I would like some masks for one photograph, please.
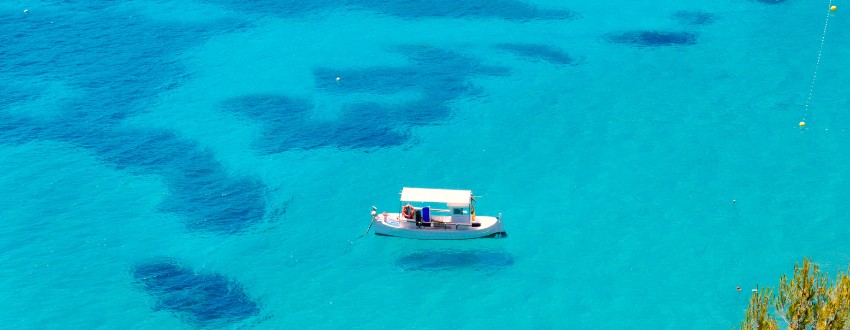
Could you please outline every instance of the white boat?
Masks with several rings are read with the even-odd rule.
[[[417,239],[447,240],[456,239],[468,239],[488,237],[505,237],[506,233],[502,223],[502,217],[501,212],[497,217],[476,215],[474,205],[474,199],[470,190],[429,189],[404,187],[401,193],[399,213],[378,212],[374,205],[371,213],[376,235],[393,236]]]

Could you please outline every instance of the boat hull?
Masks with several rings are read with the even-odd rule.
[[[427,240],[458,240],[491,237],[501,237],[506,236],[506,234],[500,218],[487,216],[480,216],[476,217],[476,223],[481,224],[476,227],[469,225],[462,225],[433,223],[431,227],[417,226],[415,222],[401,217],[398,213],[389,214],[385,217],[381,215],[375,217],[375,234],[378,235]]]

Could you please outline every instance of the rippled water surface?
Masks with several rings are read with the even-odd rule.
[[[435,328],[718,329],[738,325],[749,296],[734,289],[774,284],[797,261],[808,255],[830,272],[850,264],[847,241],[850,188],[850,98],[846,92],[850,79],[850,21],[842,9],[827,15],[829,2],[743,0],[658,2],[654,1],[350,1],[151,0],[126,2],[44,0],[0,6],[0,216],[4,230],[0,240],[0,325],[4,328]],[[360,236],[368,225],[370,206],[393,212],[402,186],[473,189],[479,214],[504,214],[508,238],[448,242]]]

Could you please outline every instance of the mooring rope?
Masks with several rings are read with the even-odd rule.
[[[372,220],[370,223],[370,224],[367,229],[361,236],[356,239],[354,240],[356,240],[363,237],[367,234],[368,234],[375,221],[376,218],[374,216]]]
[[[813,93],[816,80],[820,65],[828,27],[829,19],[833,11],[832,8],[833,0],[829,0],[829,3],[827,7],[827,11],[822,34],[815,67],[811,81],[809,93],[806,101],[801,123],[801,127],[804,125],[809,109]]]
[[[372,218],[372,219],[366,231],[358,237],[348,242],[353,243],[367,234],[368,234],[371,229],[377,218],[377,209],[373,205],[372,210],[373,210],[371,214]]]

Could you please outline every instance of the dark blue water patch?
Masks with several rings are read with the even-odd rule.
[[[697,37],[694,33],[684,32],[647,31],[632,31],[615,34],[610,34],[606,36],[606,40],[612,43],[625,44],[640,47],[678,46],[679,45],[692,45],[697,43]]]
[[[348,1],[349,5],[407,18],[447,17],[452,18],[497,18],[509,20],[518,20],[522,21],[539,19],[556,20],[572,19],[577,15],[570,10],[558,9],[543,9],[523,1],[505,0],[468,0],[446,1],[410,0],[392,0],[386,1],[373,0],[369,1]]]
[[[324,147],[335,147],[353,149],[385,148],[404,144],[410,138],[406,130],[394,126],[383,114],[393,111],[384,109],[382,104],[366,103],[347,106],[338,120],[326,121],[311,119],[310,114],[314,107],[308,101],[292,99],[281,95],[253,95],[228,100],[223,103],[223,109],[244,115],[262,126],[262,137],[254,145],[263,153],[273,153],[296,149],[310,149]]]
[[[393,114],[399,111],[391,106],[375,103],[360,103],[346,107],[335,126],[334,141],[340,141],[340,146],[360,149],[383,148],[402,145],[410,139],[409,127],[405,127],[405,122],[401,122],[394,118]]]
[[[13,105],[18,104],[22,104],[34,101],[44,94],[44,90],[34,86],[19,86],[24,84],[19,82],[18,85],[12,85],[7,81],[5,82],[0,82],[0,110],[7,109]]]
[[[259,94],[238,97],[223,101],[221,105],[224,109],[245,115],[253,119],[258,120],[269,125],[273,128],[284,127],[290,123],[301,124],[313,109],[313,104],[307,100],[303,99],[290,98],[285,96],[273,94]]]
[[[547,45],[539,44],[513,43],[503,43],[495,45],[497,48],[509,51],[520,56],[532,59],[533,60],[542,60],[557,64],[568,65],[573,63],[575,60],[564,51],[556,47]]]
[[[0,112],[0,144],[11,145],[15,145],[27,142],[33,140],[31,131],[36,129],[33,124],[33,119],[10,115],[6,113]]]
[[[255,179],[231,175],[215,159],[213,155],[196,144],[179,138],[169,131],[150,130],[114,129],[93,123],[85,123],[79,120],[42,120],[4,115],[0,115],[0,143],[17,144],[35,140],[49,140],[67,142],[83,148],[120,170],[143,174],[154,174],[163,178],[170,191],[160,206],[163,211],[176,213],[182,216],[188,229],[198,232],[218,234],[233,234],[242,232],[259,222],[263,221],[266,210],[266,187]]]
[[[411,92],[421,97],[400,104],[396,102],[351,105],[355,113],[362,114],[367,113],[376,120],[383,118],[383,122],[388,122],[400,127],[409,127],[413,125],[425,125],[443,122],[451,112],[449,103],[460,98],[481,95],[481,90],[471,82],[473,78],[481,76],[503,76],[509,73],[508,68],[487,65],[475,58],[456,52],[430,47],[400,47],[394,50],[409,58],[410,64],[406,66],[338,69],[318,68],[314,70],[315,81],[319,90],[332,94],[365,93],[380,96],[401,92]],[[341,81],[336,81],[334,77],[340,77]]]
[[[677,11],[671,16],[680,23],[686,25],[707,25],[712,23],[717,19],[715,14],[699,11],[693,11],[683,10],[681,11]]]
[[[577,18],[577,14],[570,10],[541,8],[523,1],[513,0],[468,0],[446,1],[410,0],[323,0],[307,1],[285,0],[259,0],[253,1],[231,0],[212,0],[240,11],[270,13],[282,16],[290,16],[336,9],[344,7],[374,11],[380,13],[410,19],[435,18],[443,17],[448,18],[470,19],[494,18],[517,21],[540,20],[567,20]]]
[[[296,149],[309,149],[327,147],[367,150],[405,145],[410,139],[410,131],[413,127],[443,123],[451,114],[450,103],[460,98],[478,95],[483,92],[470,81],[475,76],[496,76],[508,74],[508,69],[486,65],[474,58],[454,52],[428,47],[400,47],[395,49],[410,59],[411,64],[407,66],[340,69],[318,68],[314,70],[317,89],[329,94],[365,93],[374,96],[375,100],[370,102],[360,102],[342,105],[340,117],[333,120],[314,120],[310,114],[315,110],[311,100],[295,99],[282,95],[248,95],[225,101],[221,106],[223,110],[240,114],[259,124],[262,128],[262,135],[255,145],[262,153],[273,153]],[[382,101],[385,97],[402,92],[418,96],[406,101],[390,100]]]
[[[509,69],[502,67],[486,65],[479,59],[459,52],[428,46],[400,46],[392,50],[407,57],[414,63],[414,67],[423,69],[428,67],[439,68],[441,69],[434,70],[440,75],[446,74],[446,69],[450,69],[465,73],[462,75],[491,75],[496,76],[509,74]]]
[[[327,92],[334,93],[356,93],[354,92],[381,94],[397,93],[403,91],[414,88],[419,88],[422,84],[422,79],[425,74],[411,67],[401,67],[397,68],[387,67],[379,67],[381,68],[359,69],[342,69],[320,68],[315,69],[313,73],[316,81],[317,87]],[[336,81],[335,77],[342,77],[340,81]]]
[[[514,258],[512,254],[506,252],[485,250],[479,251],[447,250],[436,250],[432,251],[422,251],[410,253],[397,258],[396,265],[403,270],[408,271],[438,271],[464,269],[469,269],[485,271],[493,271],[505,268],[514,264]]]
[[[114,164],[120,169],[158,175],[164,178],[170,192],[160,206],[163,211],[181,214],[189,230],[219,234],[233,234],[241,232],[263,220],[266,206],[265,187],[259,181],[249,178],[230,175],[211,154],[194,143],[180,139],[168,131],[146,130],[117,130],[113,131],[94,131],[80,138],[71,139],[74,143],[91,149],[99,156]]]
[[[450,120],[452,110],[449,103],[456,95],[451,91],[433,91],[433,93],[427,93],[420,99],[415,100],[400,104],[357,104],[349,107],[352,111],[344,116],[345,120],[356,120],[355,114],[369,112],[370,121],[381,121],[385,127],[392,128],[402,131],[407,131],[414,128],[440,124]]]
[[[79,1],[68,7],[34,12],[24,15],[0,14],[0,74],[7,79],[0,89],[11,92],[0,99],[0,105],[26,102],[42,95],[35,91],[10,84],[21,81],[59,81],[76,95],[56,107],[61,109],[57,115],[49,119],[18,118],[7,113],[0,113],[0,143],[21,143],[34,140],[57,140],[77,145],[122,170],[162,176],[169,189],[169,194],[161,205],[162,209],[182,215],[191,230],[221,234],[237,233],[262,220],[266,208],[265,187],[253,179],[230,175],[212,155],[193,142],[178,138],[174,133],[161,130],[127,129],[120,125],[123,119],[145,112],[150,102],[162,92],[180,86],[189,76],[176,58],[181,52],[215,35],[247,28],[245,23],[227,19],[195,24],[154,21],[114,8],[115,4],[101,1]]]
[[[103,1],[81,1],[65,8],[37,11],[23,15],[12,13],[0,14],[0,40],[5,40],[0,47],[0,73],[12,81],[32,78],[44,81],[62,81],[82,95],[71,104],[63,105],[64,111],[82,113],[88,120],[97,120],[104,124],[110,124],[145,109],[141,101],[179,85],[189,77],[175,57],[182,51],[220,33],[247,28],[247,23],[224,19],[206,23],[193,24],[153,21],[129,12],[113,9]]]
[[[198,327],[218,327],[232,325],[237,322],[260,315],[261,309],[259,304],[250,298],[241,285],[235,281],[222,275],[213,273],[198,273],[172,260],[160,260],[152,262],[138,264],[132,271],[132,275],[136,283],[147,293],[156,299],[153,309],[157,311],[162,310],[169,311],[188,324]]]
[[[396,67],[345,68],[317,68],[313,70],[317,88],[329,93],[359,93],[386,94],[412,90],[425,92],[443,99],[452,99],[468,92],[471,86],[467,81],[474,76],[502,76],[508,74],[508,69],[500,67],[489,66],[474,58],[455,52],[435,48],[400,47],[395,50],[406,56],[410,61],[411,65]],[[342,79],[336,81],[336,76]]]
[[[237,234],[263,220],[266,208],[265,186],[255,179],[230,175],[221,165],[210,152],[189,141],[182,140],[169,131],[145,130],[120,130],[103,132],[105,142],[92,146],[98,156],[102,157],[115,164],[120,169],[156,174],[164,178],[170,191],[161,206],[161,210],[181,214],[189,230],[219,234]],[[89,138],[84,141],[78,141],[77,144],[85,144]]]

